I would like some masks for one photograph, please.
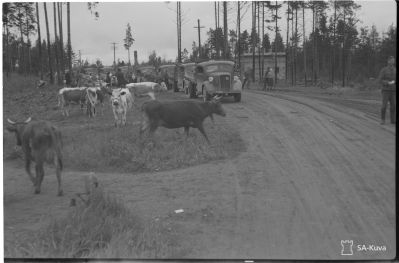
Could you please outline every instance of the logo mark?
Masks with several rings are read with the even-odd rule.
[[[353,255],[353,248],[352,250],[353,244],[353,240],[341,240],[341,247],[342,245],[341,255]]]

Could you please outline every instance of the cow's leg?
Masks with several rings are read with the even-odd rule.
[[[39,194],[41,190],[41,184],[43,180],[44,175],[43,162],[38,162],[35,167],[36,171],[36,179],[35,190],[35,194]]]
[[[32,174],[30,169],[31,161],[29,156],[25,155],[25,169],[29,177],[33,184],[34,186],[36,183],[36,179]]]
[[[207,136],[203,127],[203,124],[201,123],[200,122],[197,126],[197,127],[203,135],[207,141],[208,143],[209,145],[210,143],[210,142]]]
[[[61,168],[58,162],[57,161],[56,169],[56,173],[58,185],[58,196],[62,196],[63,194],[62,186],[61,181]]]

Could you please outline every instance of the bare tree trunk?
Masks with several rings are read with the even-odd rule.
[[[29,39],[29,34],[30,30],[29,27],[29,23],[27,9],[25,9],[26,13],[26,29],[27,45],[27,55],[28,71],[27,71],[30,75],[31,71],[31,53],[30,51],[31,43]]]
[[[223,9],[224,27],[224,59],[228,59],[229,54],[228,42],[228,32],[227,15],[227,2],[225,1],[223,1]]]
[[[303,3],[303,45],[304,63],[304,67],[305,87],[307,86],[307,63],[306,58],[307,60],[306,53],[306,46],[305,23],[305,3]]]
[[[21,45],[19,49],[20,49],[19,58],[19,62],[20,72],[24,73],[25,75],[25,69],[24,48],[24,41],[23,36],[22,21],[19,21],[20,37],[20,41]],[[18,10],[18,16],[21,17],[22,17],[22,14],[20,8]]]
[[[345,32],[345,26],[346,26],[345,22],[346,18],[346,13],[344,8],[343,22],[344,26],[343,30],[343,34],[342,51],[342,87],[345,87],[345,55],[345,37],[346,39]]]
[[[53,6],[54,24],[54,32],[55,36],[54,49],[55,57],[56,65],[55,63],[56,68],[57,78],[56,77],[57,84],[60,84],[60,76],[59,63],[58,52],[59,48],[58,44],[57,23],[57,19],[56,4],[57,3],[53,2]]]
[[[298,30],[298,6],[295,6],[295,48],[294,65],[294,78],[296,83],[297,77],[297,63],[298,57],[297,59],[298,53],[298,43],[299,39]]]
[[[6,75],[8,78],[11,70],[12,70],[11,61],[10,49],[9,40],[9,31],[8,24],[9,23],[5,24],[4,25],[6,29],[6,66],[7,64],[6,71]]]
[[[36,4],[36,11],[37,21],[38,39],[39,57],[39,69],[40,79],[43,79],[42,59],[42,54],[41,37],[40,25],[39,12],[39,6],[37,1]]]
[[[254,82],[255,80],[255,44],[255,34],[256,16],[256,6],[255,2],[252,2],[252,67],[252,78]]]
[[[274,72],[275,76],[273,84],[275,88],[276,87],[277,81],[277,42],[278,24],[278,8],[277,1],[275,1],[276,8],[275,9],[275,42],[274,40],[275,48],[274,46],[275,52],[275,58],[274,56],[275,63],[275,67]]]
[[[334,14],[333,31],[333,41],[332,56],[332,60],[331,65],[332,75],[331,82],[332,86],[334,85],[335,63],[336,38],[336,16],[337,10],[336,5],[336,1],[334,0]]]
[[[70,4],[71,3],[67,2],[67,22],[68,40],[68,63],[69,71],[73,70],[72,69],[72,55],[71,40],[70,23]]]
[[[215,30],[216,30],[218,26],[217,15],[217,3],[215,0],[214,4],[215,8]]]
[[[295,43],[294,26],[294,10],[292,5],[291,16],[291,37],[292,41],[291,48],[291,76],[292,86],[294,86],[296,82],[295,80],[294,73],[295,54]]]
[[[260,31],[260,2],[257,2],[258,10],[257,9],[258,25],[258,34],[259,38],[258,47],[258,64],[259,78],[259,82],[261,82],[262,78],[261,63],[260,46],[261,42]]]
[[[238,8],[237,12],[238,12],[237,18],[238,34],[237,33],[238,39],[238,63],[240,77],[241,75],[241,52],[240,33],[241,18],[240,11],[240,1],[238,1]]]
[[[46,3],[45,1],[43,4],[44,5],[45,17],[46,24],[47,40],[47,45],[48,59],[50,79],[50,83],[53,84],[54,84],[53,72],[52,68],[51,59],[51,51],[50,36],[48,20],[47,10]]]
[[[62,18],[63,20],[62,13],[62,3],[57,3],[58,7],[58,14],[59,28],[60,52],[60,64],[61,76],[59,76],[63,78],[61,78],[62,82],[64,78],[65,65],[64,60],[64,52],[63,37],[63,33]]]
[[[264,8],[265,3],[263,1],[262,4],[262,35],[261,39],[262,55],[261,74],[261,81],[263,81],[265,76],[264,75],[264,67],[265,49],[264,44],[263,42],[265,33],[264,30],[265,21],[264,17],[265,13]]]
[[[288,69],[289,65],[289,17],[290,13],[289,2],[287,2],[287,25],[286,42],[286,55],[285,66],[286,64],[285,71],[285,78],[286,82],[288,81],[288,77],[289,71]]]

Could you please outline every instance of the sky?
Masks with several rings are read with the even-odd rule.
[[[72,46],[75,51],[81,50],[82,58],[93,64],[98,57],[106,65],[111,65],[113,61],[113,53],[112,42],[116,43],[115,58],[127,61],[128,53],[123,44],[127,24],[130,23],[135,41],[131,49],[131,57],[133,61],[133,50],[137,50],[139,62],[146,61],[150,53],[155,50],[158,56],[167,60],[176,60],[177,50],[176,2],[151,2],[100,2],[95,10],[99,12],[99,18],[95,19],[88,9],[86,2],[71,2],[71,32]],[[211,28],[215,28],[215,15],[214,2],[208,1],[196,2],[184,0],[181,4],[182,14],[182,51],[185,47],[191,54],[193,40],[198,44],[198,32],[195,27],[199,18],[201,25],[205,27],[201,29],[201,40],[202,44],[207,38],[206,32]],[[368,26],[375,25],[380,33],[387,30],[388,26],[392,24],[396,25],[396,4],[394,0],[371,1],[355,1],[363,7],[356,13],[362,22],[358,26]],[[236,2],[228,2],[229,14],[228,29],[236,29]],[[249,4],[248,10],[242,21],[241,29],[250,31],[251,23],[251,9]],[[53,3],[47,3],[48,14],[50,22],[50,38],[54,39],[53,18]],[[39,3],[42,35],[44,39],[45,25],[43,3]],[[284,13],[285,5],[279,14],[284,17],[278,22],[282,30],[281,35],[285,36],[286,21]],[[310,9],[305,12],[307,32],[310,32],[311,24]],[[66,5],[64,5],[64,40],[66,43]],[[220,2],[220,24],[223,25],[222,8],[222,2]]]

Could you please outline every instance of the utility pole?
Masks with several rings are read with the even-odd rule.
[[[115,56],[116,44],[117,44],[119,43],[112,42],[111,44],[113,45],[113,50],[114,56],[113,65],[115,69],[116,64],[115,60]]]
[[[201,57],[201,43],[200,32],[201,28],[204,28],[204,26],[200,26],[200,21],[198,18],[198,26],[193,28],[197,28],[198,30],[198,35],[199,51],[199,57]]]
[[[183,62],[181,60],[181,2],[177,2],[177,24],[178,48],[178,63],[179,63]]]

